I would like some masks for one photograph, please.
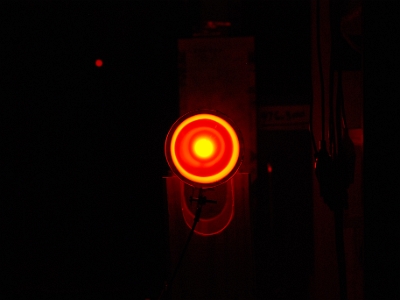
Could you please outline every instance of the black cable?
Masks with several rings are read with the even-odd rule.
[[[341,142],[343,137],[342,130],[343,126],[342,122],[343,118],[342,111],[343,113],[343,106],[344,100],[342,85],[342,72],[339,68],[338,73],[338,84],[337,89],[336,118],[336,126],[338,142]]]
[[[347,129],[347,121],[345,112],[344,99],[343,89],[342,80],[342,70],[339,70],[338,83],[338,98],[340,102],[341,109],[340,110],[341,113],[342,125],[344,129]]]
[[[316,2],[317,9],[316,16],[316,27],[317,33],[316,37],[317,41],[317,49],[318,63],[320,79],[321,89],[321,111],[322,117],[321,115],[322,129],[322,141],[325,141],[325,100],[324,96],[325,92],[324,87],[323,72],[321,54],[320,30],[320,1],[318,0]]]
[[[318,151],[314,135],[313,130],[313,97],[311,97],[310,110],[309,115],[310,113],[309,120],[309,129],[311,137],[312,144],[314,151],[314,153],[317,153]]]
[[[343,40],[339,37],[341,37],[340,33],[339,10],[339,4],[343,4],[343,3],[331,0],[331,28],[332,44],[332,48],[333,48],[331,52],[335,54],[335,65],[338,75],[337,81],[336,102],[336,112],[335,110],[336,118],[336,141],[338,146],[342,142],[343,134],[343,126],[342,121],[344,121],[343,117],[344,109],[344,99],[342,83],[342,67],[341,63],[338,58],[343,54]]]
[[[314,100],[312,96],[311,99],[310,103],[309,118],[309,129],[311,137],[311,140],[315,155],[318,151],[318,150],[315,139],[313,127],[313,116]]]
[[[331,47],[330,57],[329,76],[329,137],[331,153],[334,158],[337,153],[337,142],[341,133],[337,130],[338,106],[338,93],[336,93],[336,115],[334,113],[334,100],[335,78],[335,70],[338,66],[338,41],[337,37],[338,35],[337,28],[340,26],[337,22],[337,14],[335,5],[335,1],[331,0],[329,10],[330,8],[330,25]],[[335,123],[335,116],[337,121]]]
[[[329,131],[328,129],[329,135],[330,149],[332,156],[336,156],[336,136],[335,131],[334,108],[334,55],[333,47],[332,47],[331,52],[331,56],[329,70],[329,100],[328,98],[329,104]],[[337,101],[336,104],[337,106]]]
[[[342,179],[339,157],[343,140],[342,127],[342,107],[344,102],[343,98],[341,62],[339,60],[340,55],[342,55],[342,50],[339,39],[340,35],[339,10],[341,2],[340,1],[330,0],[331,42],[331,55],[332,59],[331,62],[332,78],[336,67],[338,75],[337,81],[336,100],[335,121],[333,118],[333,83],[331,92],[332,96],[332,105],[330,115],[332,115],[332,133],[337,135],[331,138],[334,144],[334,158],[336,162],[335,178],[336,184],[336,191],[333,191],[336,198],[337,203],[334,210],[335,234],[335,240],[339,278],[340,300],[347,300],[347,287],[346,268],[344,242],[344,236],[343,232],[344,228],[344,215],[343,217],[345,200],[346,190],[342,191],[343,187],[341,183]],[[333,77],[330,82],[334,82]]]
[[[202,208],[204,204],[201,200],[201,189],[200,191],[199,198],[194,220],[193,224],[180,256],[177,264],[172,275],[170,280],[166,282],[162,291],[158,299],[159,300],[163,299],[164,295],[167,296],[171,289],[172,284],[178,272],[189,244],[192,237],[197,224],[200,218]]]
[[[340,206],[340,208],[334,210],[335,232],[335,240],[337,259],[338,264],[339,280],[340,296],[340,300],[347,300],[347,288],[346,267],[345,257],[344,240],[344,236],[343,232],[344,228],[343,224],[344,218],[343,214],[343,210]]]

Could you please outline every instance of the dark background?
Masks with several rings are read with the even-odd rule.
[[[1,202],[2,254],[2,293],[47,297],[79,295],[122,297],[137,299],[157,296],[166,275],[166,263],[168,254],[167,215],[162,180],[168,169],[163,153],[163,143],[170,126],[179,117],[178,102],[177,39],[190,36],[203,18],[199,2],[138,1],[124,2],[95,2],[50,1],[2,4],[2,74],[1,118],[2,126],[2,148],[6,150],[2,160],[2,184],[4,188]],[[244,1],[226,14],[233,24],[229,34],[233,36],[256,36],[257,98],[259,105],[267,104],[267,99],[281,99],[274,104],[305,104],[311,95],[310,18],[310,4],[306,1]],[[393,266],[387,258],[384,265],[372,261],[372,249],[381,232],[366,225],[366,232],[371,234],[366,240],[366,268],[374,274],[385,266]],[[385,80],[378,86],[373,74],[366,78],[367,98],[381,99],[394,96],[388,92],[391,83]],[[366,202],[368,212],[380,208],[380,218],[371,213],[365,215],[375,225],[388,216],[375,199]],[[381,135],[389,127],[367,114],[368,125],[366,129]],[[365,170],[378,167],[378,175],[388,171],[371,158]],[[385,73],[380,62],[367,64],[368,68]],[[98,57],[105,62],[99,69],[93,64]],[[366,194],[378,193],[374,185],[369,185]],[[389,62],[395,54],[383,46]],[[380,114],[375,104],[365,109]],[[369,55],[371,63],[380,57],[374,53]],[[376,184],[376,177],[366,177],[367,182]],[[384,44],[392,35],[384,39],[381,34],[376,34]],[[284,97],[295,93],[301,97],[296,98]],[[365,278],[371,283],[376,278],[372,276]],[[365,154],[374,157],[374,152],[370,150]],[[349,63],[348,69],[360,67]],[[385,245],[392,245],[388,238]],[[382,152],[375,152],[377,158]],[[385,181],[387,187],[393,185]]]
[[[74,293],[129,295],[142,298],[157,295],[166,276],[167,238],[166,208],[162,186],[162,176],[167,174],[168,169],[163,152],[164,139],[171,125],[178,117],[177,38],[191,37],[204,16],[199,3],[134,2],[103,2],[31,2],[8,7],[6,41],[3,45],[7,51],[7,75],[4,117],[7,155],[5,179],[8,194],[5,202],[6,268],[6,284],[9,290],[21,293],[69,294]],[[279,95],[284,87],[290,93],[299,92],[311,94],[310,66],[309,5],[305,2],[293,6],[261,3],[243,4],[241,15],[226,14],[234,18],[230,36],[255,35],[258,48],[257,60],[260,101],[266,102],[267,94]],[[101,68],[95,67],[94,62],[99,57],[105,62]],[[279,22],[283,15],[298,25]]]

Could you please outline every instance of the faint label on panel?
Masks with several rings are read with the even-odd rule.
[[[290,106],[264,106],[259,109],[259,114],[258,121],[260,130],[309,130],[309,118],[310,114],[309,109],[309,105],[292,105]]]

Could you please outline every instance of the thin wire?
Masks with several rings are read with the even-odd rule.
[[[339,76],[340,76],[338,79],[338,92],[342,93],[341,94],[340,100],[342,119],[342,124],[344,129],[347,129],[347,121],[345,112],[344,99],[342,77],[342,72],[340,69]]]
[[[329,138],[331,154],[334,155],[336,154],[336,137],[335,132],[334,109],[334,79],[333,60],[334,62],[333,53],[333,48],[331,51],[331,61],[329,69],[329,122]],[[336,100],[336,104],[337,106],[337,102]]]
[[[328,129],[331,154],[335,156],[337,152],[337,145],[336,141],[340,133],[336,131],[335,126],[334,101],[335,77],[335,68],[338,64],[337,53],[337,35],[336,28],[337,28],[334,3],[330,1],[330,25],[331,47],[330,55],[329,78],[329,131]],[[338,106],[338,93],[336,93],[336,109]],[[336,110],[336,121],[338,116]]]
[[[337,83],[335,121],[332,117],[332,126],[336,126],[332,130],[334,133],[336,128],[336,137],[331,139],[334,143],[334,149],[336,153],[336,147],[341,144],[342,136],[341,116],[343,100],[342,77],[342,66],[339,58],[342,53],[338,54],[338,39],[339,33],[337,29],[339,28],[338,17],[338,8],[337,4],[332,0],[330,2],[331,34],[332,40],[331,53],[331,57],[335,57],[335,64],[338,74]],[[337,259],[339,278],[340,300],[347,300],[347,290],[346,267],[343,231],[343,207],[336,207],[334,210],[335,232],[335,240]],[[336,197],[342,197],[340,193],[336,193]],[[341,202],[341,198],[335,200]],[[331,68],[333,71],[332,63],[331,59]],[[332,95],[333,93],[333,87],[332,89]],[[340,180],[338,177],[336,180]]]
[[[342,72],[340,68],[338,71],[338,78],[337,97],[337,105],[336,112],[337,116],[336,119],[337,135],[338,141],[341,141],[343,137],[342,130],[342,125],[341,121],[343,120],[343,116],[340,114],[343,113],[343,98],[344,98],[342,86]]]
[[[163,289],[158,299],[159,300],[163,299],[164,295],[168,295],[170,291],[173,282],[178,272],[189,244],[192,237],[197,224],[200,218],[202,208],[202,204],[198,204],[193,224],[180,256],[177,264],[172,275],[170,280],[165,284]],[[194,189],[193,192],[194,194]]]
[[[334,212],[335,239],[336,251],[338,265],[339,279],[339,284],[340,300],[347,300],[347,286],[345,254],[343,229],[343,209],[335,209]]]
[[[309,118],[309,129],[311,136],[312,145],[314,150],[314,153],[317,153],[318,151],[313,131],[313,97],[311,97],[310,109]]]
[[[311,133],[311,137],[313,149],[314,149],[314,153],[317,153],[318,151],[314,136],[310,125],[310,129],[309,129]]]
[[[323,72],[322,65],[321,52],[320,31],[320,1],[318,0],[316,2],[317,9],[316,18],[317,23],[316,25],[317,33],[316,37],[317,41],[317,50],[318,60],[319,70],[321,89],[321,111],[322,117],[321,115],[322,129],[322,141],[326,140],[325,139],[325,100],[324,96],[325,92],[324,87]]]

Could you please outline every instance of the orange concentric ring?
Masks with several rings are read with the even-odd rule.
[[[189,113],[178,119],[171,128],[167,136],[165,144],[165,153],[167,161],[173,172],[185,182],[191,185],[199,187],[208,187],[215,186],[224,182],[233,176],[241,164],[243,159],[243,144],[240,132],[229,118],[222,114],[216,111],[204,110],[198,110]]]

